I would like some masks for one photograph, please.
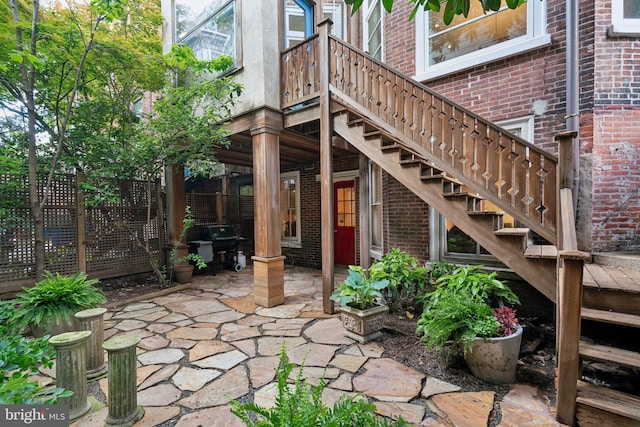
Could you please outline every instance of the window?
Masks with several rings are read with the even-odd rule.
[[[416,14],[416,74],[416,80],[424,80],[523,52],[550,43],[550,37],[546,32],[545,2],[533,0],[514,10],[507,8],[505,4],[498,12],[491,11],[486,13],[482,10],[481,3],[473,0],[468,17],[456,16],[448,26],[442,22],[443,6],[439,12],[424,12]]]
[[[370,257],[380,259],[383,253],[383,217],[382,194],[382,172],[381,167],[374,163],[370,163],[369,170],[370,174]]]
[[[457,227],[455,223],[441,215],[432,209],[432,214],[430,218],[431,230],[431,236],[435,236],[437,241],[432,241],[430,250],[432,254],[439,254],[439,259],[460,260],[468,261],[472,259],[486,263],[496,262],[495,258],[485,249],[469,236]],[[495,122],[506,130],[528,141],[533,141],[533,115]],[[515,220],[512,216],[505,213],[503,217],[504,228],[516,227]],[[498,207],[486,200],[482,200],[482,206],[485,211],[501,211]]]
[[[299,216],[300,203],[299,196],[299,172],[282,173],[280,177],[280,207],[281,229],[281,245],[285,247],[301,247],[301,238]]]
[[[341,39],[346,40],[347,22],[345,18],[346,14],[346,7],[342,0],[324,0],[322,4],[323,12],[323,19],[331,19],[333,23],[331,30],[332,34]]]
[[[383,13],[381,0],[365,0],[364,17],[364,23],[363,27],[364,31],[364,50],[366,51],[372,56],[381,61],[383,60],[383,30],[382,21]]]
[[[221,0],[212,0],[205,4],[186,0],[176,0],[175,8],[176,24],[176,37],[178,42],[191,48],[198,59],[205,60],[214,59],[224,54],[232,57],[237,63],[236,44],[236,16],[235,1]]]
[[[640,1],[636,0],[612,0],[612,33],[631,33],[640,34]]]
[[[312,35],[313,19],[313,12],[310,4],[303,0],[283,0],[284,4],[285,48],[289,47]]]

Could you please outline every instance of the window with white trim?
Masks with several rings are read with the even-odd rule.
[[[383,253],[383,216],[382,183],[382,169],[376,164],[370,161],[369,165],[370,183],[369,195],[370,199],[370,254],[371,258],[380,259]]]
[[[364,37],[364,50],[377,59],[383,61],[383,17],[382,0],[365,0],[364,5],[364,21],[363,25]]]
[[[313,21],[313,9],[310,3],[306,0],[284,0],[284,44],[285,48],[292,46],[308,37],[312,35]]]
[[[300,206],[299,188],[300,176],[299,170],[280,174],[280,212],[281,234],[281,246],[286,247],[301,247],[301,230],[299,218]]]
[[[472,260],[485,263],[496,262],[495,258],[485,249],[469,236],[457,227],[454,222],[434,211],[431,220],[431,233],[438,241],[432,243],[431,248],[439,254],[439,258],[432,259],[460,260],[467,261]],[[502,128],[528,141],[533,141],[534,120],[533,116],[528,116],[504,120],[495,122]],[[515,220],[511,215],[504,213],[503,218],[504,228],[516,227]],[[486,200],[482,200],[482,208],[486,211],[501,211],[498,207]]]
[[[612,0],[612,33],[635,34],[640,34],[640,1],[636,0]]]
[[[331,30],[332,34],[341,39],[346,40],[347,29],[346,10],[346,4],[341,0],[324,0],[322,3],[323,19],[330,19],[333,23]]]
[[[484,12],[480,2],[472,1],[468,17],[457,15],[449,25],[445,25],[442,18],[444,7],[438,12],[420,12],[416,14],[416,80],[424,80],[517,54],[551,43],[546,30],[546,12],[545,1],[533,0],[513,10],[504,5],[499,11]]]
[[[185,0],[175,0],[176,38],[177,42],[190,47],[198,59],[205,60],[215,59],[222,55],[231,56],[237,64],[236,38],[236,14],[235,1],[223,0],[212,0],[208,2]]]

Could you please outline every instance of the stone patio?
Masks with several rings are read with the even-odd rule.
[[[315,385],[323,375],[328,384],[321,398],[330,406],[345,393],[364,393],[375,403],[379,414],[393,418],[401,416],[415,425],[486,426],[494,403],[494,392],[461,393],[456,386],[426,376],[385,356],[384,349],[376,342],[361,345],[345,337],[338,317],[322,314],[321,271],[301,268],[287,268],[285,275],[285,304],[271,308],[258,307],[252,303],[252,272],[250,268],[239,273],[227,271],[219,272],[217,276],[195,275],[192,288],[111,309],[105,314],[105,339],[117,335],[135,335],[142,338],[137,348],[138,368],[137,372],[138,404],[145,407],[145,415],[135,426],[243,426],[240,420],[230,413],[228,399],[253,396],[255,402],[265,406],[273,405],[275,397],[275,370],[280,349],[284,341],[290,361],[297,364],[304,362],[304,377]],[[516,384],[500,403],[502,415],[501,426],[531,425],[546,426],[557,425],[549,408],[534,387]],[[108,409],[96,404],[93,411],[76,421],[73,426],[103,426]],[[41,383],[51,382],[54,370],[42,371]],[[98,381],[100,389],[108,398],[107,380],[106,376]]]

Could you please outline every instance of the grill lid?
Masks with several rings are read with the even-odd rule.
[[[238,238],[233,227],[229,225],[217,225],[213,226],[205,226],[203,230],[203,240],[215,241],[218,240],[234,240]]]

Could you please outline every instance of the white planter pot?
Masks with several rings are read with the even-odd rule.
[[[345,336],[353,339],[361,343],[365,343],[382,336],[381,330],[384,325],[384,317],[389,307],[385,305],[379,305],[366,310],[361,310],[346,306],[340,308],[343,325],[345,329]]]
[[[486,339],[476,338],[472,350],[465,355],[465,359],[473,375],[487,382],[495,384],[506,384],[514,382],[516,377],[516,371],[522,336],[522,327],[519,326],[515,333],[507,337],[493,338]]]

